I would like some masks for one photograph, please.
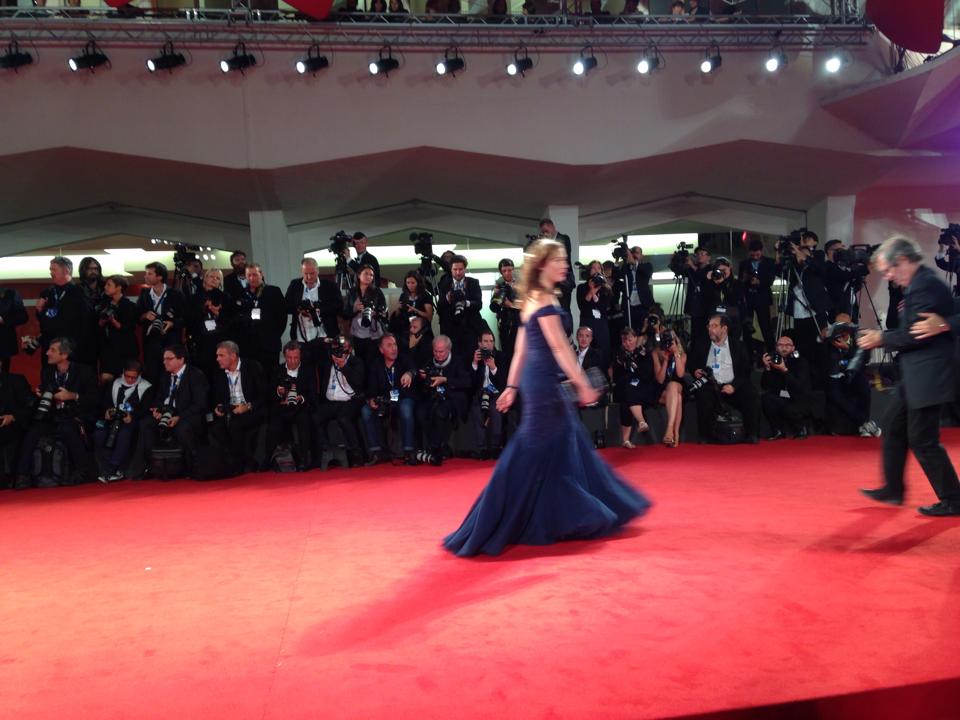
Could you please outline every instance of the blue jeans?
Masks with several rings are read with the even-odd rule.
[[[415,400],[411,398],[402,398],[397,402],[391,404],[394,413],[398,416],[402,442],[402,448],[405,453],[414,450],[415,422],[414,412],[415,408]],[[367,403],[360,410],[368,445],[369,451],[381,451],[383,447],[382,434],[382,424],[376,413]]]

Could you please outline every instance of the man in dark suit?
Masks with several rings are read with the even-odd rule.
[[[467,409],[467,399],[471,386],[471,377],[461,360],[453,355],[451,339],[445,335],[439,335],[433,340],[431,361],[418,371],[418,376],[421,395],[416,411],[419,422],[425,433],[432,464],[438,465],[442,463],[443,451],[452,431],[453,420],[458,417],[464,420]]]
[[[54,338],[66,338],[72,340],[71,347],[76,349],[81,339],[81,333],[85,326],[87,306],[82,289],[72,281],[73,262],[66,257],[58,256],[50,261],[50,274],[54,284],[42,292],[35,306],[36,313],[40,328],[40,348],[45,352],[41,357],[41,373],[47,365],[45,354]]]
[[[53,338],[46,352],[47,365],[41,377],[40,394],[41,398],[34,423],[29,429],[22,445],[16,489],[30,487],[34,449],[42,437],[53,435],[63,441],[69,454],[73,469],[72,477],[66,479],[69,484],[95,481],[97,476],[94,456],[86,441],[92,429],[98,407],[99,389],[94,371],[90,367],[71,361],[75,348],[73,341],[67,338]]]
[[[19,374],[10,374],[6,368],[6,360],[4,364],[3,372],[0,372],[0,490],[12,487],[15,481],[15,473],[21,441],[29,425],[33,398],[26,378]]]
[[[777,274],[775,259],[763,255],[763,242],[758,239],[752,239],[748,246],[748,257],[740,263],[738,276],[745,289],[745,316],[743,320],[743,339],[748,348],[753,348],[753,318],[756,317],[766,353],[772,353],[774,348],[773,330],[771,320],[772,286]]]
[[[186,302],[182,293],[174,288],[167,286],[168,270],[162,263],[152,262],[146,265],[144,278],[146,287],[142,288],[137,304],[138,312],[142,329],[144,367],[143,376],[154,385],[163,374],[163,356],[166,348],[181,343],[183,330],[186,320]]]
[[[708,317],[716,311],[709,306],[706,289],[710,282],[711,256],[710,251],[703,247],[696,247],[692,254],[688,254],[680,264],[671,268],[677,276],[686,278],[686,291],[684,303],[684,314],[691,318],[691,342],[690,351],[693,356],[698,358],[705,352],[709,342],[707,327]]]
[[[141,421],[148,414],[153,398],[152,385],[141,375],[142,367],[136,359],[126,361],[121,376],[103,388],[100,403],[100,415],[94,435],[95,444],[100,472],[98,479],[105,484],[124,478],[124,469],[129,462]],[[106,447],[111,436],[111,427],[116,420],[119,424],[111,447]]]
[[[186,348],[179,344],[164,348],[162,359],[166,372],[154,386],[153,406],[141,422],[138,442],[127,475],[133,478],[142,478],[146,469],[147,458],[163,437],[173,437],[183,450],[186,464],[190,467],[194,450],[203,440],[205,419],[209,404],[209,385],[205,375],[199,368],[186,364]]]
[[[412,383],[418,369],[411,364],[408,356],[400,355],[396,337],[388,332],[378,342],[380,357],[368,365],[366,381],[366,404],[360,409],[370,454],[367,464],[374,465],[383,458],[384,434],[391,415],[397,419],[406,465],[418,465],[415,455],[415,423],[416,393]]]
[[[317,390],[317,375],[314,367],[306,365],[302,360],[302,346],[296,341],[290,341],[283,348],[284,362],[278,367],[271,390],[272,396],[268,412],[269,420],[266,448],[267,458],[271,457],[284,435],[289,436],[293,445],[297,469],[305,472],[312,464],[312,456],[314,429],[312,416],[318,399]]]
[[[357,428],[357,423],[363,403],[363,395],[365,384],[365,369],[363,361],[353,353],[353,349],[349,340],[331,345],[331,364],[327,373],[321,377],[320,401],[314,415],[321,452],[329,447],[330,443],[327,433],[328,424],[332,421],[336,422],[344,438],[350,467],[355,467],[361,464],[360,440]]]
[[[373,286],[379,288],[381,284],[381,278],[379,262],[376,257],[367,251],[368,239],[364,233],[360,232],[355,232],[353,236],[353,244],[357,254],[356,258],[349,261],[348,266],[355,276],[359,275],[361,268],[365,265],[369,265],[374,273],[374,277]]]
[[[873,330],[863,331],[857,343],[863,349],[882,347],[887,351],[896,351],[901,380],[882,424],[884,486],[862,491],[872,499],[893,504],[902,504],[904,492],[904,470],[908,448],[912,450],[937,495],[939,502],[918,508],[922,514],[936,516],[960,515],[960,482],[948,455],[939,441],[939,406],[952,395],[954,376],[954,344],[948,333],[921,340],[911,334],[909,329],[919,318],[919,313],[935,313],[943,318],[954,313],[951,290],[930,269],[922,264],[923,257],[916,243],[906,238],[892,238],[881,245],[874,255],[875,267],[885,278],[905,289],[902,328],[888,331]]]
[[[585,371],[592,367],[601,367],[601,358],[598,350],[592,347],[593,337],[593,332],[591,328],[587,326],[582,326],[577,329],[576,336],[576,346],[575,351],[577,355],[578,364]]]
[[[9,372],[9,359],[18,353],[19,347],[17,337],[17,327],[26,323],[28,319],[21,297],[17,291],[11,288],[0,288],[0,364],[3,372]]]
[[[576,286],[576,281],[572,269],[577,258],[572,257],[570,239],[568,235],[558,232],[554,222],[549,218],[542,218],[539,223],[539,230],[541,236],[555,240],[563,244],[568,258],[567,278],[558,286],[561,292],[560,303],[563,308],[569,312],[572,294]]]
[[[505,389],[509,366],[504,354],[496,349],[493,333],[486,331],[481,334],[477,348],[473,354],[471,366],[472,376],[472,392],[471,409],[479,459],[486,459],[498,456],[503,444],[503,425],[504,415],[497,410],[496,403],[500,393]]]
[[[337,317],[342,310],[343,301],[335,283],[320,279],[317,260],[305,256],[301,263],[301,277],[291,281],[285,295],[286,310],[291,315],[290,340],[299,342],[302,361],[309,366],[321,368],[321,374],[325,374],[330,359],[325,339],[339,336]]]
[[[240,347],[241,357],[256,360],[261,367],[273,368],[278,364],[282,343],[282,337],[287,321],[287,308],[283,294],[279,287],[265,284],[265,279],[262,268],[259,264],[253,263],[246,266],[247,287],[236,301],[236,311],[232,335]]]
[[[461,255],[456,255],[451,261],[451,272],[440,279],[439,284],[438,312],[441,332],[451,340],[455,352],[461,355],[473,351],[480,333],[487,328],[485,321],[481,318],[482,296],[479,281],[474,278],[466,276],[467,260]]]
[[[707,325],[710,346],[701,361],[703,365],[694,371],[696,378],[703,378],[706,368],[710,369],[714,382],[696,392],[697,410],[700,438],[708,438],[713,435],[712,428],[713,418],[722,407],[721,401],[738,408],[743,415],[745,441],[752,444],[758,441],[760,405],[757,393],[751,381],[752,365],[749,355],[739,342],[729,332],[730,322],[724,314],[711,315]]]
[[[645,260],[641,246],[636,246],[630,249],[625,262],[618,265],[614,273],[615,283],[615,291],[621,300],[621,306],[617,309],[623,312],[624,326],[628,325],[637,330],[641,328],[650,308],[654,303],[653,291],[650,284],[653,272],[653,264]]]
[[[247,287],[246,270],[247,260],[247,255],[242,251],[237,250],[230,254],[230,261],[233,272],[225,276],[223,286],[224,291],[235,304],[238,301]]]
[[[811,381],[808,361],[797,353],[792,337],[785,335],[778,339],[776,346],[776,354],[772,356],[768,353],[763,354],[764,371],[761,377],[761,404],[763,412],[771,428],[771,434],[767,439],[774,440],[783,438],[790,425],[796,439],[805,439],[809,432],[807,426],[810,415],[810,403]]]
[[[232,341],[223,341],[217,345],[216,357],[220,372],[215,374],[212,385],[214,409],[214,421],[211,431],[211,438],[228,453],[228,465],[233,473],[259,470],[260,463],[254,457],[259,427],[266,418],[270,391],[262,366],[252,358],[241,360],[238,345]]]

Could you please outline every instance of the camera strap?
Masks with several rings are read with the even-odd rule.
[[[167,294],[167,289],[165,285],[163,291],[158,298],[154,293],[152,289],[150,290],[150,294],[153,305],[154,313],[159,315],[161,312],[161,307],[164,301]]]

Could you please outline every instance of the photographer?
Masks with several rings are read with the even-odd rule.
[[[26,323],[28,318],[21,296],[15,289],[0,287],[0,366],[2,366],[2,372],[9,372],[10,359],[18,353],[19,349],[16,328]]]
[[[771,307],[773,303],[772,286],[777,274],[776,263],[774,259],[763,255],[763,242],[758,239],[752,239],[748,246],[748,257],[740,263],[738,274],[740,281],[744,288],[744,297],[743,338],[748,348],[753,348],[753,318],[756,317],[765,351],[770,354],[774,348],[774,333],[771,321]]]
[[[345,338],[339,338],[336,344],[331,346],[331,365],[327,374],[320,379],[324,381],[321,401],[316,410],[314,418],[317,430],[321,453],[329,448],[330,444],[327,433],[327,427],[330,421],[336,422],[342,433],[346,445],[349,467],[358,467],[361,463],[360,441],[357,429],[357,422],[363,402],[362,396],[365,380],[365,369],[363,361],[353,354],[350,341]]]
[[[471,387],[471,377],[458,358],[453,355],[451,339],[444,335],[439,335],[432,341],[432,357],[429,363],[420,369],[417,375],[421,394],[416,410],[418,420],[426,435],[431,464],[442,465],[443,454],[451,433],[454,418],[466,416],[467,394]]]
[[[216,350],[219,343],[227,339],[233,320],[232,316],[235,306],[223,290],[223,274],[218,268],[204,271],[202,289],[187,300],[187,324],[191,347],[191,353],[195,363],[211,383],[219,369],[216,363]]]
[[[825,286],[825,258],[823,252],[817,251],[818,237],[813,231],[804,230],[782,241],[778,247],[776,260],[779,272],[787,276],[789,285],[786,312],[793,318],[794,342],[799,353],[817,367],[818,343],[821,329],[826,327],[832,306],[829,294]]]
[[[571,303],[571,299],[576,283],[572,268],[574,259],[571,253],[571,242],[569,236],[558,232],[556,226],[550,218],[542,218],[538,226],[541,237],[552,239],[562,243],[569,259],[569,263],[566,278],[558,286],[560,293],[559,301],[562,307],[569,312]],[[472,344],[465,347],[474,347]]]
[[[373,272],[373,286],[379,289],[381,285],[381,278],[379,262],[376,257],[367,251],[368,239],[364,233],[360,232],[355,232],[352,239],[352,243],[356,253],[356,258],[348,262],[348,267],[358,278],[364,266],[369,266]]]
[[[631,327],[625,327],[621,332],[621,347],[615,356],[612,368],[612,374],[614,382],[614,400],[619,403],[622,446],[631,449],[635,447],[631,440],[634,421],[638,432],[645,433],[650,429],[644,418],[643,407],[657,405],[663,388],[656,381],[652,357],[655,343],[648,338],[654,325],[659,325],[659,317],[652,324],[650,318],[645,318],[642,328],[643,336],[639,336]]]
[[[278,364],[282,342],[283,332],[286,326],[287,310],[282,292],[279,287],[266,284],[262,268],[259,264],[251,263],[246,266],[247,287],[236,304],[232,335],[239,342],[241,357],[254,359],[263,368],[272,368]]]
[[[709,343],[707,328],[707,317],[713,311],[710,305],[707,286],[710,282],[711,260],[710,252],[706,248],[696,247],[691,255],[684,249],[678,250],[671,259],[670,268],[677,276],[686,278],[687,282],[684,313],[691,318],[691,352],[697,355],[704,351]]]
[[[947,228],[942,230],[938,242],[937,254],[934,259],[937,267],[955,276],[955,282],[952,289],[955,296],[960,296],[960,247],[958,243],[960,239],[960,225],[950,224]]]
[[[775,355],[763,354],[764,371],[761,376],[761,407],[771,429],[769,440],[784,439],[787,426],[791,426],[795,439],[805,439],[809,433],[808,429],[811,407],[810,402],[811,380],[808,362],[796,352],[793,340],[789,335],[783,335],[776,343]]]
[[[495,283],[489,307],[497,318],[498,329],[501,346],[508,363],[513,356],[517,333],[520,326],[520,313],[514,277],[515,269],[513,261],[508,258],[502,258],[497,265],[500,276]]]
[[[505,387],[509,368],[504,354],[496,350],[493,332],[486,331],[481,334],[478,347],[474,352],[471,365],[472,374],[473,422],[477,442],[478,454],[480,460],[498,457],[503,444],[503,415],[496,408],[496,400]]]
[[[871,397],[870,388],[865,369],[865,362],[860,363],[859,368],[854,360],[858,351],[853,335],[858,327],[852,324],[850,316],[842,313],[836,316],[832,334],[828,335],[829,345],[829,372],[826,384],[828,410],[826,414],[831,432],[835,432],[835,419],[846,418],[851,427],[856,428],[861,437],[879,437],[881,433],[880,428],[870,419]]]
[[[246,270],[247,260],[247,256],[245,252],[237,250],[231,253],[229,260],[233,270],[229,275],[225,276],[222,284],[224,291],[234,304],[241,299],[243,293],[247,287]]]
[[[166,266],[158,262],[152,262],[146,265],[144,278],[145,286],[141,291],[137,304],[137,308],[142,330],[144,369],[143,374],[149,382],[155,385],[162,375],[163,362],[162,358],[166,348],[179,344],[185,319],[185,299],[180,292],[167,286],[168,272]]]
[[[832,315],[840,313],[849,315],[857,321],[858,312],[856,295],[864,277],[869,273],[869,267],[864,263],[856,262],[850,249],[846,248],[841,240],[836,239],[826,242],[825,249],[824,282],[831,301]]]
[[[73,341],[67,338],[54,338],[45,353],[47,361],[37,393],[39,401],[34,412],[34,420],[23,441],[17,474],[16,489],[23,489],[31,485],[35,449],[42,438],[48,436],[59,438],[66,446],[73,468],[71,477],[62,479],[62,483],[71,484],[94,481],[97,475],[94,457],[87,444],[88,431],[93,426],[98,406],[98,385],[92,368],[70,360],[74,350]]]
[[[97,324],[99,333],[100,363],[100,383],[111,383],[122,374],[127,363],[138,359],[140,353],[136,333],[136,329],[139,315],[136,304],[124,296],[129,285],[125,277],[119,275],[115,275],[108,278],[104,284],[104,296],[97,310]]]
[[[98,311],[104,300],[104,282],[101,264],[95,258],[87,256],[82,258],[78,266],[78,276],[73,280],[82,291],[85,302],[84,322],[81,335],[78,339],[78,352],[75,357],[75,361],[96,368],[100,350],[99,344],[100,338],[99,329],[97,325]]]
[[[284,361],[279,367],[275,377],[275,396],[270,408],[266,447],[267,456],[271,457],[284,436],[290,437],[293,444],[297,470],[303,472],[313,465],[312,455],[314,430],[312,418],[318,396],[317,382],[315,368],[302,363],[302,346],[296,341],[290,341],[283,348]]]
[[[593,341],[600,357],[600,366],[605,372],[609,366],[612,349],[609,333],[609,323],[608,312],[611,305],[612,291],[603,272],[602,264],[595,259],[587,266],[582,274],[586,281],[577,287],[576,293],[581,325],[590,327],[593,332]]]
[[[209,385],[206,377],[202,371],[186,363],[186,348],[181,344],[175,344],[163,349],[162,360],[165,372],[153,387],[152,405],[141,421],[138,441],[127,475],[134,479],[142,479],[146,469],[146,460],[163,439],[173,438],[182,449],[186,466],[190,467],[195,448],[202,443],[209,398]]]
[[[667,421],[662,443],[670,448],[679,446],[681,428],[683,417],[684,388],[683,379],[686,374],[686,355],[680,339],[672,330],[667,329],[661,333],[659,343],[652,355],[655,383],[663,389],[658,402],[667,409]]]
[[[72,261],[62,256],[55,256],[50,263],[50,275],[54,285],[42,291],[35,305],[35,309],[40,328],[39,345],[45,355],[41,357],[41,373],[46,366],[45,354],[53,338],[66,338],[71,340],[71,346],[75,347],[82,340],[81,333],[86,315],[86,302],[82,291],[79,286],[71,282],[73,266]],[[28,352],[32,352],[28,343],[24,343]]]
[[[228,453],[228,466],[236,474],[258,470],[260,465],[253,455],[257,444],[257,434],[265,419],[270,391],[262,366],[252,358],[241,360],[238,344],[228,340],[217,345],[216,358],[221,372],[215,374],[212,385],[214,408],[214,420],[211,432],[211,439]]]
[[[745,296],[744,287],[740,281],[732,276],[732,266],[729,260],[723,257],[719,257],[711,264],[708,276],[708,282],[703,285],[704,304],[708,310],[715,314],[724,314],[728,319],[731,333],[737,338],[742,337],[742,325],[741,321],[745,314]]]
[[[411,321],[415,318],[419,318],[423,321],[422,325],[426,332],[432,337],[431,325],[434,313],[433,299],[424,287],[423,279],[418,271],[412,270],[407,272],[404,278],[404,291],[400,294],[397,307],[390,319],[389,326],[392,333],[398,337],[408,331]]]
[[[325,342],[326,338],[336,338],[339,334],[338,318],[342,305],[342,299],[335,283],[320,279],[317,260],[305,256],[301,262],[301,277],[290,282],[285,295],[286,310],[291,315],[290,340],[299,342],[302,359],[306,364],[325,372],[329,364],[329,354]]]
[[[581,325],[576,332],[576,345],[575,349],[578,364],[583,370],[587,370],[592,367],[600,367],[600,356],[598,351],[592,346],[593,342],[593,330],[588,326]]]
[[[641,327],[642,323],[654,301],[652,289],[650,284],[654,268],[650,262],[645,261],[642,249],[636,246],[627,250],[625,244],[612,251],[619,264],[615,271],[615,276],[621,298],[621,305],[617,308],[623,312],[624,322],[637,329]]]
[[[760,408],[759,398],[751,380],[752,364],[748,353],[729,332],[729,321],[725,315],[715,314],[708,320],[708,333],[711,345],[706,352],[701,368],[694,371],[694,375],[698,380],[710,375],[712,381],[695,393],[700,438],[705,439],[716,437],[713,431],[714,418],[722,411],[722,403],[725,402],[739,409],[743,417],[745,437],[745,443],[758,443]]]
[[[398,338],[401,354],[406,356],[411,366],[417,368],[426,366],[431,360],[433,335],[426,329],[424,319],[417,316],[410,321],[408,330]]]
[[[374,284],[374,273],[371,267],[365,266],[358,272],[358,285],[350,290],[347,296],[345,317],[350,318],[350,331],[353,341],[353,346],[358,356],[365,362],[371,361],[376,358],[378,340],[384,334],[387,314],[386,299],[381,289]]]
[[[379,357],[368,365],[366,392],[367,402],[360,408],[370,456],[366,465],[374,465],[381,461],[384,450],[385,433],[394,420],[398,421],[405,462],[409,467],[419,464],[415,454],[415,419],[416,397],[413,382],[416,371],[407,358],[400,356],[396,336],[387,332],[379,340]]]
[[[466,277],[467,260],[461,254],[452,257],[450,274],[442,276],[439,282],[438,312],[440,320],[440,330],[452,343],[454,348],[458,353],[467,352],[476,347],[479,334],[487,327],[481,317],[482,299],[479,281],[471,277]]]
[[[174,285],[184,296],[188,302],[202,290],[204,269],[202,262],[194,252],[188,252],[183,246],[179,246],[174,256],[175,268],[175,278]]]
[[[104,386],[100,403],[100,419],[97,423],[94,435],[99,471],[98,479],[105,484],[122,479],[134,445],[139,424],[147,413],[152,401],[151,384],[141,377],[141,364],[135,359],[129,359],[123,366],[119,377]]]

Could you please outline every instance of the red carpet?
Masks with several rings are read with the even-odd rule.
[[[379,468],[300,475],[260,475],[206,484],[149,482],[0,494],[3,554],[0,625],[0,718],[643,718],[754,710],[756,717],[958,717],[960,698],[960,519],[924,519],[914,508],[935,498],[911,460],[907,505],[903,509],[871,504],[855,490],[878,482],[879,440],[819,438],[744,447],[682,446],[605,451],[605,457],[656,501],[651,514],[614,539],[511,550],[498,559],[462,560],[442,552],[439,539],[457,526],[490,473],[491,464],[456,460],[441,468]],[[960,431],[945,431],[953,457],[960,462]]]

